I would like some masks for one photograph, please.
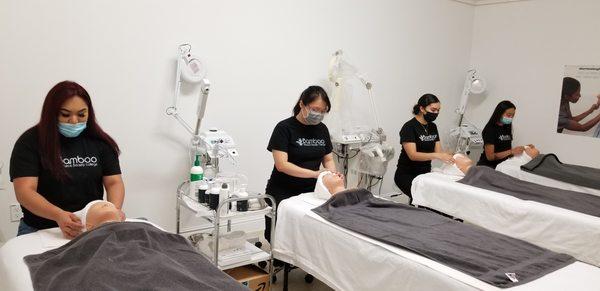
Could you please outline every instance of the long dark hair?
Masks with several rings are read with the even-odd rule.
[[[437,96],[436,96],[432,94],[423,94],[419,99],[417,103],[413,107],[413,111],[412,111],[414,115],[418,115],[420,111],[420,106],[424,107],[424,108],[433,103],[439,103],[440,101]]]
[[[326,103],[327,107],[327,112],[331,111],[331,103],[329,98],[326,92],[322,87],[318,86],[310,86],[302,92],[300,96],[293,109],[293,115],[296,116],[301,110],[299,103],[302,102],[302,104],[307,105],[320,98]]]
[[[42,166],[50,171],[53,176],[61,181],[66,180],[69,176],[62,162],[61,157],[60,134],[58,130],[58,116],[62,105],[69,99],[76,96],[82,97],[88,107],[88,118],[86,128],[83,134],[102,141],[109,145],[117,155],[120,154],[120,150],[114,139],[101,129],[96,120],[95,115],[90,96],[84,88],[75,82],[71,81],[63,81],[51,88],[46,97],[43,106],[40,121],[34,128],[37,128],[40,155]]]
[[[500,120],[505,111],[512,108],[512,109],[516,109],[516,107],[511,101],[505,100],[500,102],[499,102],[494,111],[492,115],[486,125],[485,128],[486,129],[496,125]],[[509,126],[509,130],[512,130],[512,124],[508,124],[503,126]]]
[[[571,96],[580,89],[581,85],[579,81],[573,78],[569,77],[564,77],[563,80],[561,96],[561,102],[563,102],[567,101],[567,97]]]

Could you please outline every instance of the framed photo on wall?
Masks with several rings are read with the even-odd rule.
[[[600,138],[600,65],[566,65],[565,67],[558,116],[557,133],[586,136]]]

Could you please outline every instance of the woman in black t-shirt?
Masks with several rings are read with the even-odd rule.
[[[518,146],[512,149],[512,142],[513,138],[512,133],[512,121],[516,111],[516,106],[511,102],[506,100],[500,102],[496,107],[491,117],[483,130],[484,150],[477,164],[494,168],[500,163],[514,155],[522,154],[524,146]]]
[[[448,163],[453,163],[453,156],[442,151],[439,135],[436,124],[432,122],[438,117],[441,106],[439,99],[434,94],[425,94],[419,99],[417,104],[413,108],[413,113],[415,117],[404,124],[400,132],[400,140],[402,148],[394,178],[395,183],[400,189],[405,194],[412,200],[411,186],[414,179],[417,176],[431,171],[431,160],[438,159]]]
[[[65,237],[72,238],[81,233],[82,225],[80,220],[72,213],[85,207],[88,202],[103,198],[105,187],[107,194],[107,200],[113,203],[120,210],[124,199],[124,189],[118,157],[119,149],[114,140],[100,128],[97,123],[89,94],[84,88],[75,82],[63,81],[54,86],[48,93],[45,99],[39,123],[23,133],[16,142],[12,152],[10,163],[10,178],[13,183],[16,197],[20,204],[24,215],[19,225],[18,236],[44,229],[58,226]]]
[[[299,194],[314,191],[316,179],[320,173],[320,168],[322,164],[325,170],[336,171],[332,153],[332,146],[328,128],[321,122],[325,114],[329,112],[331,105],[330,101],[324,89],[318,86],[311,86],[303,91],[293,110],[293,116],[278,123],[273,130],[267,149],[272,153],[274,160],[274,166],[266,187],[266,193],[273,196],[278,203],[283,200]],[[269,239],[270,235],[269,219],[265,236]]]

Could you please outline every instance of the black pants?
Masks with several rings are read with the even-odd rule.
[[[284,200],[291,197],[304,193],[304,192],[299,193],[291,192],[287,189],[283,189],[283,187],[276,187],[269,185],[265,191],[266,194],[273,196],[275,200],[276,206],[279,206],[279,203]],[[271,218],[265,216],[265,239],[270,243],[271,235]],[[272,207],[270,200],[265,201]],[[309,190],[305,192],[310,192]]]
[[[412,202],[412,195],[411,191],[412,183],[415,177],[419,175],[427,173],[431,171],[431,167],[421,168],[416,168],[402,165],[398,165],[398,167],[396,170],[394,178],[395,183],[400,189],[403,193],[407,195],[410,199],[409,203]]]

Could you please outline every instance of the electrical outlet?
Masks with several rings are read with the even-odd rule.
[[[19,204],[11,204],[10,207],[10,216],[11,222],[16,222],[20,220],[23,216],[22,210]]]

